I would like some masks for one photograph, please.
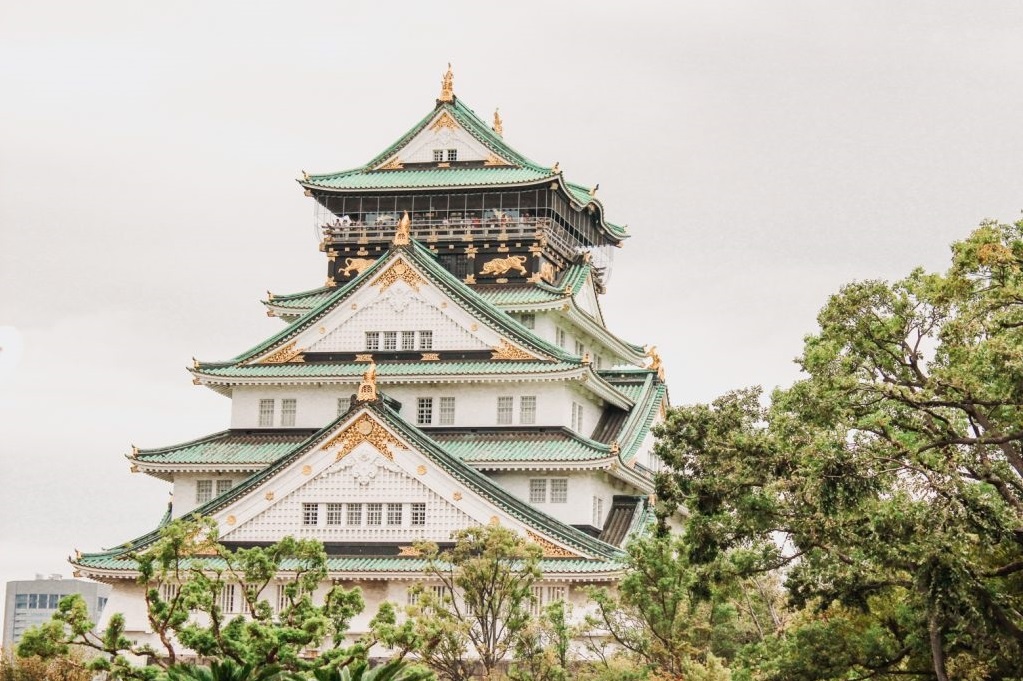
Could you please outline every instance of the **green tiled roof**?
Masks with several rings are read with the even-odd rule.
[[[329,298],[331,294],[336,292],[338,288],[325,286],[307,291],[300,292],[292,294],[278,295],[273,295],[272,299],[268,300],[264,304],[291,309],[304,312],[321,304]]]
[[[560,432],[540,433],[506,432],[453,432],[449,433],[431,433],[432,438],[448,452],[469,463],[488,462],[572,462],[607,459],[612,455],[609,446],[588,439]]]
[[[350,170],[327,176],[319,176],[309,181],[312,186],[336,189],[382,189],[460,187],[506,185],[529,184],[544,180],[553,176],[549,170],[537,171],[531,168],[503,167],[463,167],[368,171],[361,169]]]
[[[475,290],[478,295],[493,305],[499,307],[552,302],[565,297],[561,293],[537,286],[511,286],[477,287]]]
[[[553,362],[496,360],[489,361],[383,362],[376,365],[377,376],[422,376],[467,374],[480,375],[505,375],[521,373],[555,373],[578,368],[579,364],[571,362]],[[193,372],[202,375],[239,378],[272,377],[357,377],[364,373],[368,365],[364,363],[318,363],[232,365],[224,366],[203,366]]]
[[[178,464],[213,464],[217,465],[248,464],[264,465],[271,463],[292,450],[311,435],[308,430],[275,431],[271,432],[236,430],[227,430],[184,443],[156,449],[141,449],[130,458],[143,463]]]

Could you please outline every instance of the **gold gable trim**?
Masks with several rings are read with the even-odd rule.
[[[531,360],[538,359],[536,356],[510,344],[507,340],[501,339],[499,346],[492,349],[492,355],[491,359],[496,360]]]
[[[417,293],[420,289],[420,285],[425,283],[426,280],[417,273],[408,265],[402,260],[397,260],[388,267],[372,284],[376,286],[380,286],[380,292],[382,293],[393,284],[400,280],[405,282]]]
[[[304,349],[296,348],[297,341],[292,341],[257,362],[261,364],[277,364],[291,362],[303,362],[304,360],[301,356]]]
[[[364,414],[321,447],[321,452],[339,447],[334,460],[339,461],[349,454],[362,442],[368,442],[372,445],[387,459],[393,461],[394,457],[388,446],[402,447],[402,443],[393,436],[376,421],[367,414]]]
[[[445,110],[434,122],[430,127],[431,131],[435,132],[443,128],[448,128],[454,130],[460,129],[460,127],[453,117]]]
[[[384,165],[379,167],[378,170],[400,170],[404,168],[404,164],[403,164],[398,156],[396,156]]]
[[[561,558],[567,558],[582,557],[576,553],[555,544],[549,540],[530,530],[525,530],[526,534],[530,540],[540,546],[543,551],[544,557]]]

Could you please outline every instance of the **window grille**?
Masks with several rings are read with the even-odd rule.
[[[549,604],[558,601],[564,601],[566,594],[566,586],[548,586],[545,593],[546,603]]]
[[[397,348],[397,331],[385,331],[383,334],[383,351],[395,351]]]
[[[433,350],[433,332],[430,330],[419,331],[419,350]]]
[[[399,526],[402,524],[403,514],[403,505],[400,503],[387,503],[387,524],[393,526]]]
[[[581,357],[585,354],[585,349],[584,345],[582,341],[576,340],[575,343],[575,354]]]
[[[572,429],[581,434],[583,426],[583,406],[574,402],[572,404]]]
[[[455,397],[441,397],[439,405],[439,425],[454,425],[455,421]]]
[[[59,604],[60,594],[48,594],[48,609],[56,609]]]
[[[220,593],[219,604],[222,613],[236,613],[235,594],[235,584],[224,584]]]
[[[318,523],[318,517],[319,505],[315,503],[302,503],[302,524],[305,526],[316,526]]]
[[[513,411],[513,397],[509,396],[498,396],[497,413],[497,425],[509,425],[512,423]]]
[[[345,413],[350,405],[350,398],[340,397],[337,400],[337,416],[340,416]]]
[[[368,503],[367,505],[366,524],[372,526],[378,526],[382,524],[383,507],[383,503]]]
[[[433,416],[433,397],[421,397],[417,399],[417,425],[428,425],[432,424]]]
[[[545,604],[544,597],[544,587],[540,586],[533,586],[531,589],[531,596],[529,604],[529,611],[532,616],[536,617],[540,615]]]
[[[547,480],[542,478],[538,479],[529,479],[529,497],[530,503],[546,503],[547,499]]]
[[[447,162],[457,161],[457,149],[447,149]]]
[[[365,332],[365,349],[369,351],[378,351],[380,348],[380,332]]]
[[[535,329],[535,313],[524,313],[519,316],[519,320],[522,325],[529,329]]]
[[[212,500],[213,488],[213,480],[198,480],[196,483],[196,504],[203,504]]]
[[[273,427],[274,423],[274,399],[260,399],[259,404],[259,427]]]
[[[288,603],[286,585],[282,584],[276,584],[276,609],[278,613],[284,611]]]
[[[559,347],[565,348],[566,344],[566,334],[564,330],[560,328],[556,328],[556,342]]]
[[[172,601],[176,598],[180,590],[180,586],[176,584],[162,583],[159,588],[159,595],[161,600],[168,603]]]
[[[592,515],[592,524],[596,527],[601,527],[603,518],[603,497],[593,496]]]
[[[551,503],[567,503],[568,478],[555,478],[550,480],[550,499]]]
[[[415,350],[415,331],[401,331],[401,350],[406,351]]]
[[[440,149],[433,149],[433,158],[434,162],[442,162],[444,159],[444,150]]]
[[[362,503],[349,503],[347,506],[347,516],[346,521],[348,526],[356,526],[362,524]]]
[[[225,493],[231,489],[233,485],[233,481],[229,479],[217,479],[216,482],[216,495],[219,496]]]
[[[418,589],[414,586],[409,586],[406,591],[406,605],[413,606],[417,604],[419,600],[419,595]]]
[[[343,509],[343,504],[339,503],[327,503],[326,522],[327,525],[342,525]]]
[[[521,424],[530,425],[535,424],[536,420],[536,408],[537,400],[536,396],[520,396],[520,403],[519,419]]]
[[[290,398],[286,398],[281,401],[282,408],[281,411],[281,427],[294,427],[296,422],[297,400]]]
[[[426,503],[411,503],[411,520],[410,524],[413,526],[424,526],[426,523]]]

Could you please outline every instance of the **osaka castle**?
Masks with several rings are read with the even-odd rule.
[[[214,520],[226,548],[268,545],[288,536],[321,540],[329,556],[330,582],[362,587],[367,609],[353,622],[351,635],[361,634],[384,599],[405,606],[410,586],[429,582],[414,543],[423,540],[450,545],[453,530],[475,525],[502,525],[542,548],[542,581],[535,591],[536,608],[556,599],[585,604],[584,586],[612,583],[621,576],[624,543],[650,525],[655,461],[651,431],[669,404],[658,354],[609,330],[601,306],[613,254],[627,237],[625,228],[609,221],[593,186],[572,183],[559,166],[534,163],[506,143],[498,113],[488,124],[454,94],[450,68],[435,104],[418,123],[374,158],[352,170],[303,176],[298,182],[313,204],[326,268],[326,283],[305,292],[268,294],[264,311],[283,322],[280,331],[223,361],[193,361],[192,381],[231,400],[231,419],[224,430],[179,444],[133,449],[128,456],[132,470],[170,482],[173,502],[162,522],[199,515]],[[128,635],[144,642],[149,627],[133,554],[157,541],[160,526],[138,538],[112,537],[118,548],[76,554],[71,561],[78,574],[113,586],[106,613],[124,613]],[[243,600],[226,590],[221,605],[226,614],[241,612]]]

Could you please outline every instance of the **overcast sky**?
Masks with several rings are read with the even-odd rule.
[[[798,377],[793,361],[827,296],[852,279],[900,277],[916,266],[944,268],[949,246],[984,218],[1016,221],[1023,206],[1023,2],[548,2],[463,3],[255,2],[0,2],[0,483],[0,582],[69,570],[67,555],[116,545],[153,528],[165,509],[170,485],[127,470],[129,445],[165,446],[226,428],[230,401],[189,381],[190,357],[217,361],[234,356],[280,328],[258,302],[268,288],[281,294],[320,286],[327,271],[312,222],[312,206],[293,178],[362,165],[432,109],[447,62],[453,62],[456,94],[486,120],[500,107],[507,142],[541,164],[559,163],[569,181],[598,184],[610,220],[628,224],[632,237],[617,254],[604,309],[611,328],[631,342],[656,344],[663,355],[673,404],[706,401],[733,387],[786,385]]]

